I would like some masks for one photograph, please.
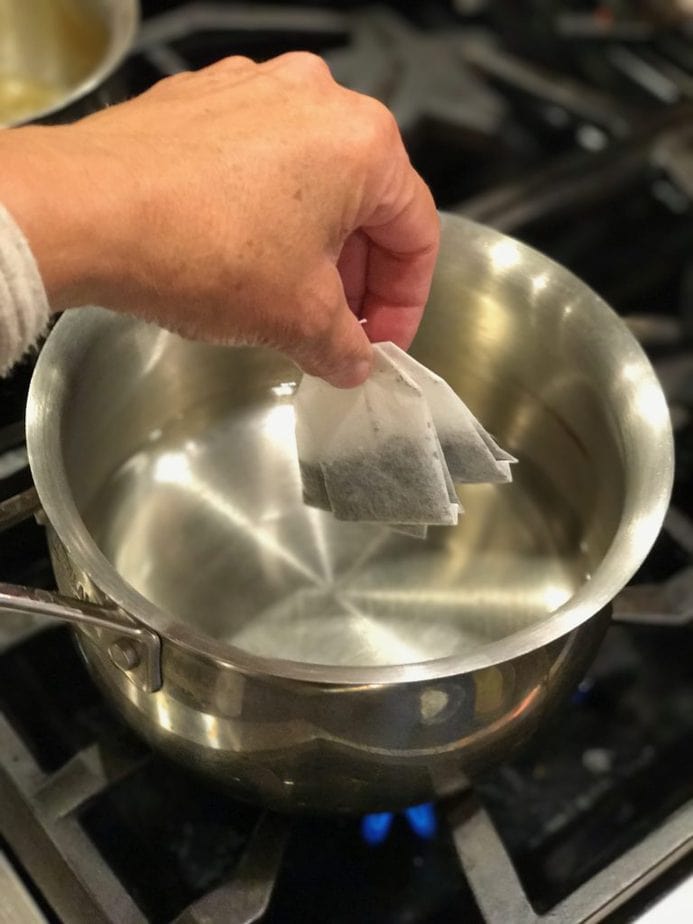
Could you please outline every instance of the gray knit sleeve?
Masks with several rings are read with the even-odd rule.
[[[46,330],[50,314],[47,297],[36,262],[25,237],[7,210],[0,204],[0,376],[5,375],[11,368],[37,341]]]

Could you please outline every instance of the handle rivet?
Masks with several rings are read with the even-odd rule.
[[[127,672],[136,668],[141,662],[141,658],[137,648],[133,642],[126,639],[119,639],[111,644],[108,649],[109,656],[116,667],[123,671]]]

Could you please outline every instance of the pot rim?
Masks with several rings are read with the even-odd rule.
[[[20,118],[4,123],[5,127],[16,127],[45,119],[59,113],[89,94],[106,81],[123,61],[133,47],[141,19],[140,0],[118,0],[117,4],[111,4],[112,21],[107,24],[109,31],[107,48],[98,65],[78,84],[52,104]]]
[[[644,561],[661,528],[670,499],[674,472],[674,444],[669,412],[660,383],[644,351],[618,315],[599,296],[567,270],[525,244],[512,241],[524,258],[552,270],[561,283],[577,287],[583,297],[579,310],[593,313],[596,329],[616,342],[620,370],[635,412],[646,420],[648,431],[639,463],[647,469],[647,490],[641,488],[634,500],[627,492],[621,521],[609,549],[591,576],[568,602],[532,625],[466,653],[420,663],[366,667],[349,667],[313,664],[257,656],[210,637],[171,617],[128,584],[99,550],[75,506],[61,454],[60,415],[52,411],[67,387],[63,366],[66,351],[84,337],[85,327],[106,323],[113,313],[100,308],[71,310],[58,321],[41,352],[30,385],[26,419],[27,447],[31,469],[43,510],[77,568],[87,574],[96,587],[132,617],[161,635],[162,639],[208,657],[217,664],[247,673],[333,686],[384,685],[435,680],[487,668],[530,653],[569,634],[611,603]],[[443,224],[452,223],[484,249],[511,238],[460,216],[442,215]]]

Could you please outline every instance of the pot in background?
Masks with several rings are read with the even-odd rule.
[[[107,82],[132,46],[139,22],[139,0],[0,0],[0,126],[13,126],[33,121],[50,122],[69,121],[112,102],[115,94]]]

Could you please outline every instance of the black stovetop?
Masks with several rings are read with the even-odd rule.
[[[672,138],[686,141],[693,112],[693,48],[681,22],[654,23],[647,4],[536,1],[525,4],[472,2],[387,5],[383,14],[362,3],[304,3],[300,17],[289,4],[277,6],[268,21],[260,4],[244,5],[243,19],[223,20],[238,4],[205,4],[200,28],[180,30],[189,6],[147,0],[143,46],[124,65],[115,84],[129,94],[145,88],[165,70],[201,65],[232,52],[264,57],[296,47],[327,53],[337,72],[352,76],[398,109],[411,158],[433,188],[438,204],[489,222],[533,244],[574,270],[632,322],[662,375],[676,421],[677,471],[673,505],[684,518],[693,517],[693,156],[669,154]],[[479,781],[475,794],[488,811],[538,912],[549,908],[660,824],[675,808],[693,797],[693,627],[613,625],[591,670],[571,699],[522,756]],[[43,630],[0,654],[0,707],[44,774],[54,774],[79,752],[95,744],[128,755],[134,770],[80,807],[79,823],[150,922],[166,924],[230,874],[242,856],[261,810],[239,804],[145,749],[114,717],[90,681],[65,628]],[[362,820],[304,819],[293,823],[266,922],[417,924],[483,921],[454,849],[445,806],[439,806],[436,833],[417,834],[404,816],[397,817],[381,843],[369,843]],[[21,453],[21,421],[31,366],[30,361],[0,387],[0,498],[11,495],[29,484]],[[53,582],[41,528],[25,522],[0,542],[0,579],[48,587]],[[691,565],[692,551],[679,531],[665,530],[635,581],[661,584]],[[432,62],[415,107],[405,107],[398,89],[409,60]],[[442,72],[432,66],[438,56],[446,63]],[[618,920],[633,920],[634,911],[623,911]],[[468,90],[468,108],[458,105]]]

